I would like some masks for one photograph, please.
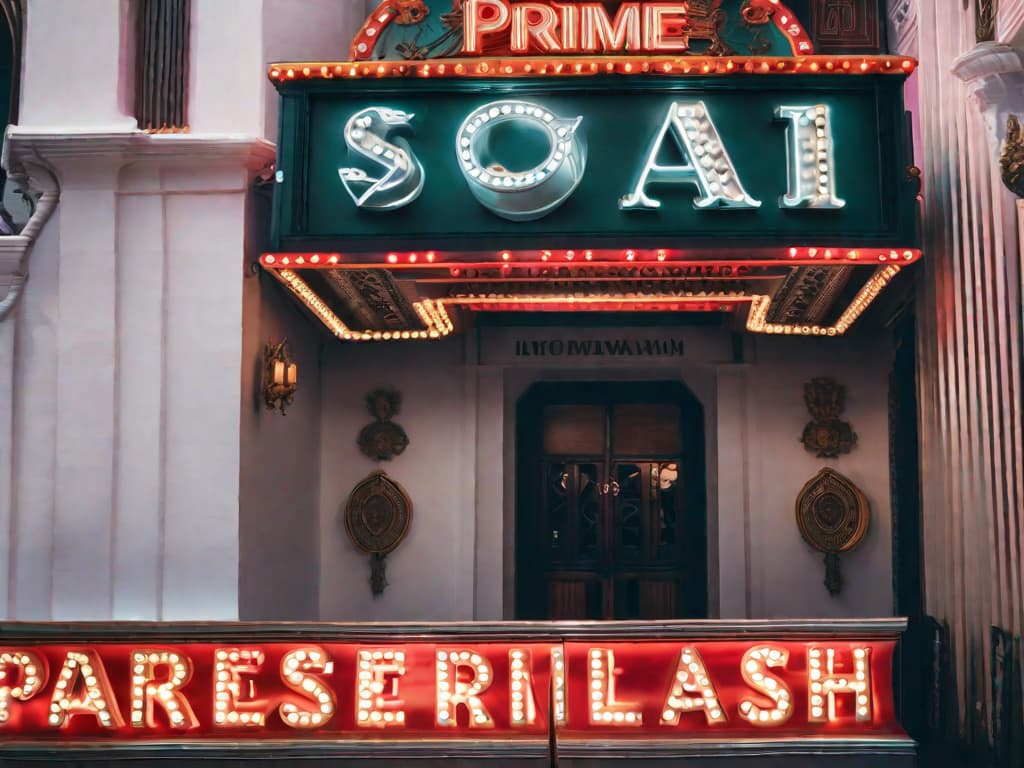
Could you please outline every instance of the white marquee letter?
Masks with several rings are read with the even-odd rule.
[[[680,653],[673,681],[668,695],[665,700],[660,723],[664,725],[678,725],[681,712],[692,712],[703,711],[708,724],[725,722],[726,717],[719,702],[719,698],[700,654],[694,647],[684,647]],[[684,697],[684,693],[694,694]]]
[[[285,654],[281,662],[281,675],[285,685],[291,690],[309,700],[309,705],[303,708],[291,701],[282,702],[279,707],[279,712],[284,722],[291,727],[302,729],[313,729],[325,724],[334,715],[336,708],[335,696],[322,679],[311,673],[331,674],[333,670],[333,662],[329,654],[320,646],[312,646],[292,650]]]
[[[620,702],[616,700],[615,689],[615,679],[617,672],[615,668],[613,650],[594,648],[589,650],[589,687],[591,703],[590,710],[590,724],[642,725],[642,713],[638,704],[631,702]]]
[[[339,174],[343,185],[357,207],[377,211],[391,211],[409,204],[419,196],[424,184],[424,171],[405,138],[390,136],[397,130],[407,126],[415,115],[384,107],[369,107],[358,112],[349,119],[343,132],[352,167],[339,168]]]
[[[646,188],[649,184],[664,183],[687,183],[696,185],[701,195],[693,202],[698,209],[715,208],[746,209],[759,207],[761,203],[747,194],[703,102],[674,102],[670,107],[648,154],[646,161],[632,192],[619,199],[619,207],[623,210],[653,210],[661,207],[660,201],[647,195]],[[684,159],[682,165],[660,165],[657,160],[666,138],[670,132]]]
[[[582,178],[586,162],[585,145],[576,132],[583,117],[560,118],[535,103],[503,99],[485,105],[472,112],[465,120],[456,135],[456,149],[461,169],[472,193],[480,203],[497,215],[513,221],[525,221],[543,217],[561,205],[575,190]],[[501,123],[512,123],[537,128],[545,133],[548,143],[548,155],[533,168],[519,171],[506,169],[497,157],[493,156],[489,144],[490,130]]]
[[[374,650],[362,649],[358,651],[357,724],[362,727],[402,727],[405,723],[404,701],[398,696],[399,681],[406,671],[404,650],[382,649]]]
[[[494,722],[479,697],[493,683],[493,674],[491,666],[487,659],[470,650],[439,650],[436,655],[437,672],[436,681],[436,722],[441,727],[455,727],[458,704],[465,704],[470,711],[469,727],[493,727]],[[471,670],[473,674],[472,681],[459,680],[458,671],[460,667]]]
[[[836,186],[830,109],[825,105],[812,106],[783,106],[776,109],[776,118],[787,122],[787,149],[788,193],[780,199],[783,208],[797,208],[842,209],[846,203],[836,195]]]
[[[741,662],[741,671],[744,682],[760,694],[774,701],[774,708],[763,708],[750,698],[741,699],[739,707],[741,718],[755,725],[762,726],[779,726],[788,721],[793,713],[792,692],[781,679],[770,674],[767,668],[785,668],[789,657],[788,650],[767,646],[762,646],[748,649]]]
[[[9,702],[13,700],[24,702],[35,696],[46,683],[48,676],[45,662],[33,652],[18,650],[0,653],[0,727],[8,722],[10,717]]]
[[[839,720],[836,710],[836,694],[851,694],[855,696],[856,714],[855,719],[859,722],[870,722],[873,716],[873,705],[870,672],[870,648],[857,647],[852,650],[853,660],[853,674],[835,672],[836,649],[828,647],[824,649],[812,648],[808,651],[809,661],[810,693],[810,713],[809,722],[818,723]],[[822,670],[822,654],[826,655],[825,670]]]
[[[179,689],[191,679],[193,668],[192,662],[188,657],[173,651],[137,649],[133,651],[132,666],[132,692],[131,723],[134,728],[156,728],[155,709],[158,704],[165,712],[173,728],[190,729],[200,726],[188,701]],[[167,668],[166,680],[158,683],[156,679],[156,670],[160,665]]]
[[[95,650],[68,651],[51,696],[49,725],[63,728],[75,715],[88,715],[96,718],[103,727],[113,729],[122,727],[124,723],[121,717],[113,691],[101,659],[96,651]],[[81,695],[76,695],[75,690],[81,690]]]

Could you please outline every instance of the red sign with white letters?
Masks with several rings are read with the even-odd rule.
[[[0,632],[0,741],[291,740],[539,739],[554,730],[559,737],[617,739],[817,738],[901,735],[892,704],[892,667],[895,638],[810,637],[775,639],[768,637],[627,639],[595,636],[552,640],[550,630],[541,642],[524,632],[522,638],[496,640],[463,635],[390,638],[375,636],[354,641],[302,636],[296,640],[239,642],[237,632],[218,642],[148,636],[144,639],[9,643]]]

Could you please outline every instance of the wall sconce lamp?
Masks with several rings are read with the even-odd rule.
[[[297,366],[293,361],[286,338],[279,343],[268,342],[264,348],[263,394],[267,409],[271,411],[279,410],[283,416],[286,411],[286,407],[292,404],[294,394],[297,388]]]

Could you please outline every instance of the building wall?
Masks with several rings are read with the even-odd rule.
[[[892,585],[887,406],[888,353],[884,348],[854,340],[767,339],[748,342],[747,363],[726,363],[730,350],[706,343],[712,333],[698,330],[692,332],[697,359],[683,362],[628,363],[603,367],[550,360],[540,367],[488,350],[488,337],[372,346],[328,344],[324,350],[321,493],[321,619],[436,620],[513,618],[515,491],[515,403],[533,382],[545,380],[681,380],[699,397],[705,411],[709,532],[709,588],[712,615],[724,617],[839,617],[892,615]],[[376,600],[368,590],[369,558],[356,552],[345,535],[340,515],[351,488],[379,465],[360,454],[355,440],[360,428],[371,421],[363,395],[379,387],[395,387],[403,394],[402,410],[395,420],[405,428],[411,443],[403,455],[379,466],[408,491],[415,508],[408,540],[387,558],[389,588]],[[804,543],[795,524],[794,501],[805,482],[828,464],[847,476],[867,494],[873,513],[870,533],[859,549],[842,557],[845,591],[835,599],[825,590],[823,556]],[[845,418],[859,435],[854,452],[834,460],[822,460],[807,452],[798,439],[809,417],[803,401],[803,383],[815,376],[833,376],[847,387]]]

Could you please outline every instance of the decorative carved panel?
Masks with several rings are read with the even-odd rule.
[[[851,51],[876,51],[880,48],[878,0],[813,0],[811,14],[812,35],[819,53],[828,53]]]

